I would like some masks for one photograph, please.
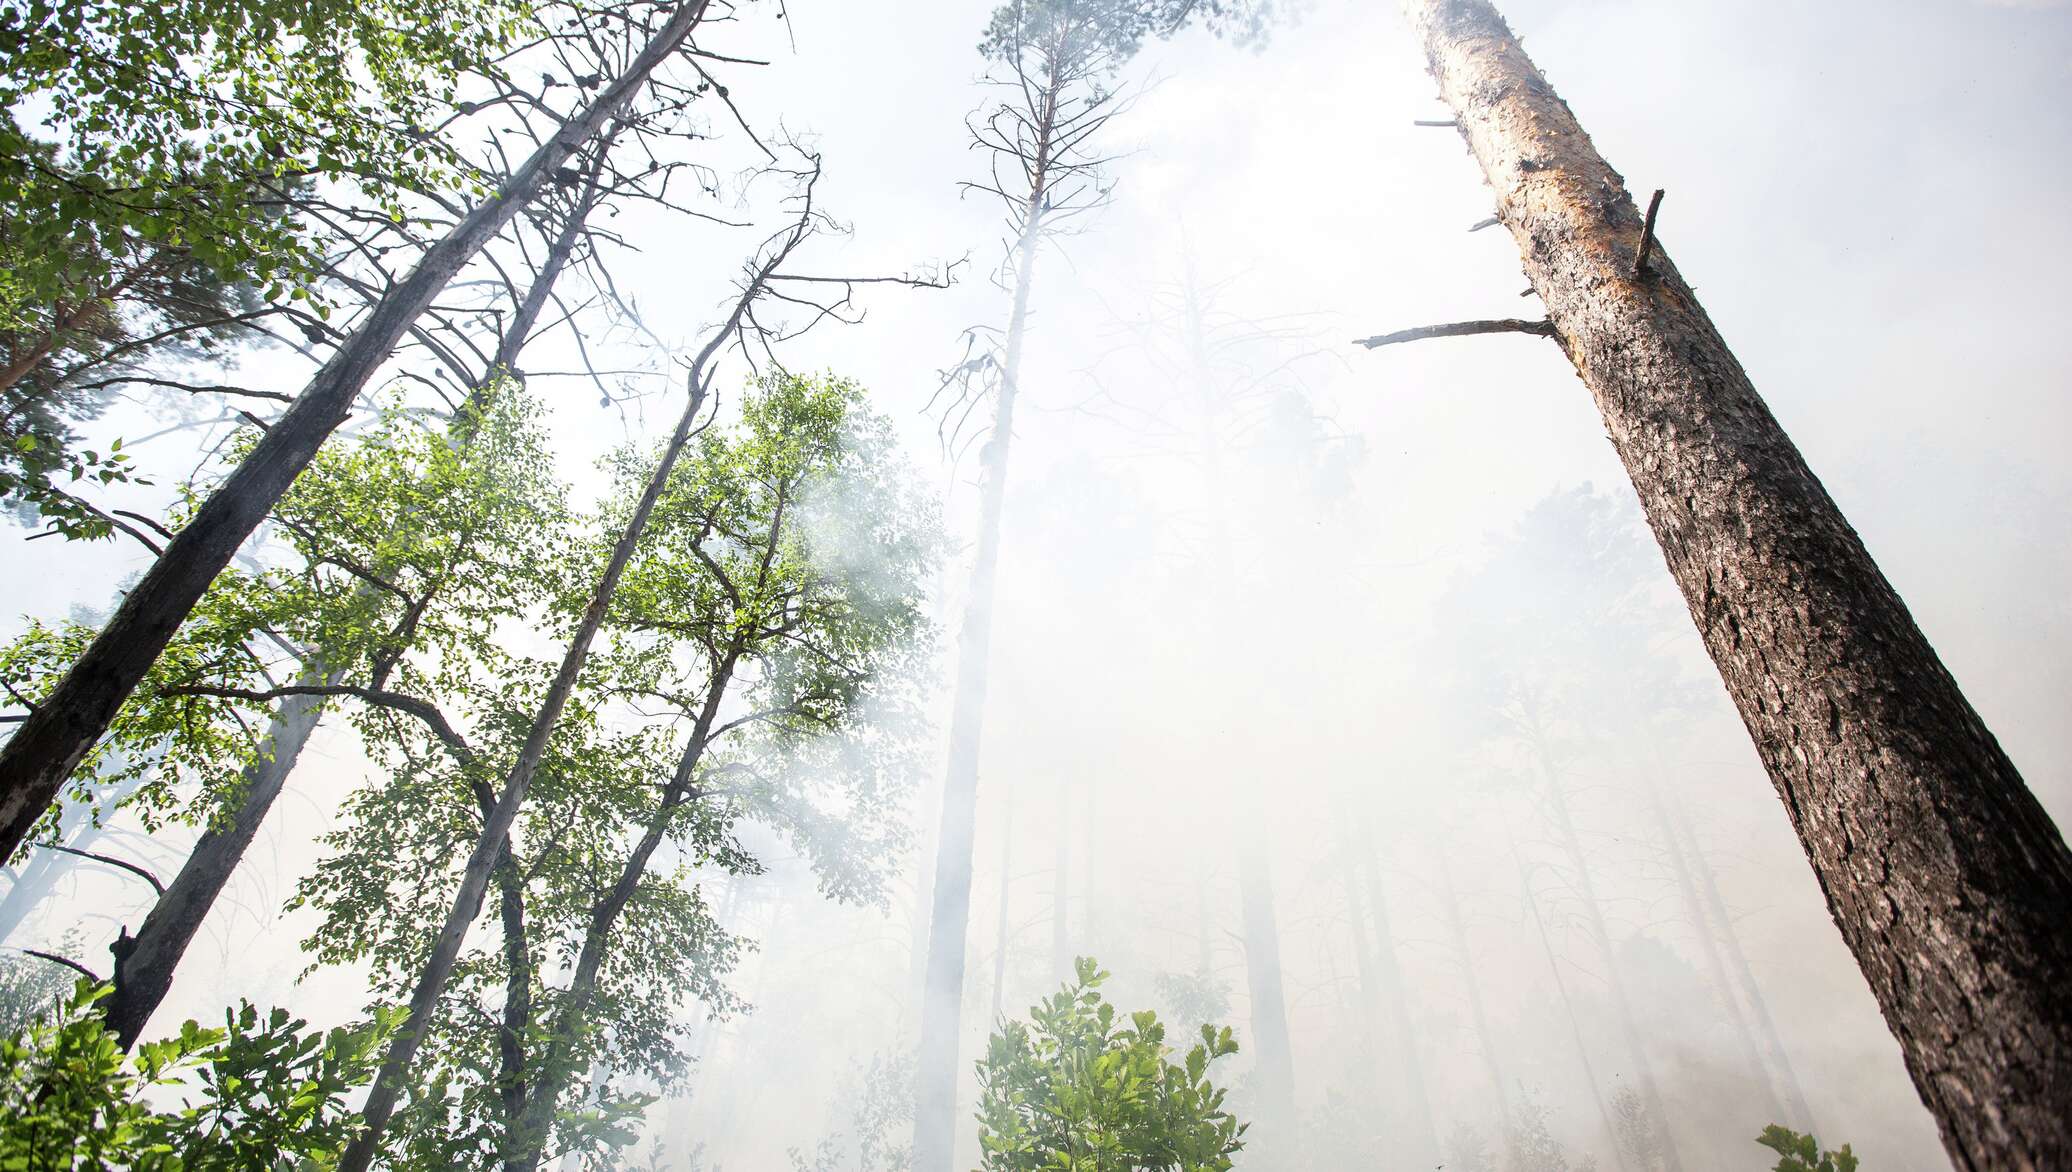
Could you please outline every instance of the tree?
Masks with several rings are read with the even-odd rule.
[[[1554,336],[1591,392],[1693,618],[1790,816],[1836,921],[1880,1004],[1954,1161],[1964,1169],[2053,1167],[2072,1163],[2072,1082],[2058,1073],[2062,1055],[2072,1051],[2072,935],[2063,931],[2063,908],[2072,902],[2072,852],[1756,390],[1613,171],[1487,0],[1408,0],[1405,7],[1454,122],[1497,196],[1497,219],[1511,230],[1549,319],[1500,327]]]
[[[270,426],[242,463],[190,517],[84,653],[0,750],[0,860],[10,857],[81,759],[85,757],[208,587],[347,414],[354,400],[401,339],[464,264],[535,198],[576,152],[605,129],[647,83],[655,68],[676,54],[702,18],[709,0],[682,0],[620,73],[557,133],[547,138],[499,188],[477,204],[425,254],[409,276],[391,288],[281,417]]]
[[[1030,1012],[1030,1023],[1008,1022],[992,1037],[978,1067],[980,1085],[979,1138],[984,1172],[1040,1172],[1044,1170],[1222,1172],[1233,1167],[1232,1156],[1242,1149],[1245,1126],[1223,1108],[1225,1092],[1208,1077],[1210,1064],[1237,1051],[1230,1029],[1203,1024],[1199,1042],[1176,1064],[1155,1011],[1140,1011],[1122,1020],[1097,990],[1107,977],[1090,958],[1077,959],[1074,980]]]
[[[495,71],[494,60],[530,29],[529,7],[511,0],[378,0],[369,4],[219,4],[195,0],[150,7],[83,0],[11,6],[0,14],[0,52],[10,64],[0,90],[0,425],[0,496],[21,499],[67,537],[103,537],[120,523],[65,489],[66,473],[83,473],[102,483],[129,478],[125,460],[78,448],[71,424],[93,417],[119,383],[181,390],[174,381],[137,377],[139,363],[155,353],[257,337],[261,318],[298,315],[317,336],[331,308],[312,292],[342,238],[338,222],[300,207],[316,185],[350,186],[383,223],[402,219],[406,193],[451,191],[464,183],[462,162],[434,126],[465,75]]]

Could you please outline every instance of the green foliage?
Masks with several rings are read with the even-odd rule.
[[[1812,1135],[1798,1133],[1778,1125],[1767,1125],[1757,1143],[1779,1154],[1780,1158],[1772,1172],[1855,1172],[1860,1163],[1846,1143],[1837,1151],[1824,1151]]]
[[[258,740],[274,702],[210,692],[260,692],[293,680],[303,666],[284,649],[316,648],[331,671],[380,673],[387,687],[429,695],[480,665],[494,671],[498,625],[520,619],[554,587],[551,559],[568,523],[562,488],[552,479],[536,404],[510,384],[459,423],[472,437],[464,445],[393,402],[353,443],[327,445],[274,512],[275,531],[287,539],[276,565],[234,567],[219,577],[75,776],[74,798],[91,802],[94,790],[129,781],[127,807],[151,826],[169,819],[205,823],[234,807],[244,767],[265,750]],[[39,701],[97,633],[88,622],[36,623],[0,652],[0,677],[21,699]],[[407,719],[391,712],[357,712],[356,719],[390,739]],[[411,647],[428,654],[422,662],[402,654]]]
[[[841,379],[784,377],[759,382],[740,403],[737,420],[708,428],[674,471],[606,615],[606,626],[538,770],[510,843],[519,883],[484,900],[481,949],[462,955],[420,1061],[428,1085],[412,1096],[390,1133],[413,1162],[466,1167],[490,1164],[539,1138],[513,1135],[510,1089],[570,1075],[545,1151],[601,1163],[627,1142],[647,1095],[623,1088],[670,1083],[683,1070],[682,1004],[695,999],[722,1016],[738,1005],[725,983],[744,945],[719,926],[699,881],[761,869],[736,836],[746,821],[790,835],[836,897],[876,897],[906,840],[900,805],[920,740],[908,714],[923,630],[922,587],[938,546],[932,515],[898,455],[888,421],[866,409],[862,389]],[[609,550],[653,468],[651,451],[627,450],[610,461],[615,484],[599,516],[555,523],[541,562],[488,577],[509,613],[485,611],[452,643],[426,643],[437,615],[395,663],[393,687],[437,703],[468,746],[458,753],[419,720],[370,707],[359,721],[378,775],[347,802],[348,820],[298,897],[324,916],[312,946],[324,962],[369,962],[381,996],[402,997],[446,912],[457,868],[480,833],[484,793],[508,771]],[[567,983],[547,979],[585,951],[607,894],[630,865],[632,898],[608,920],[596,988],[578,1001]],[[654,834],[654,861],[635,863],[633,844]],[[514,649],[502,627],[538,632]],[[488,1006],[520,1004],[516,1024]]]
[[[228,1014],[222,1029],[206,1029],[189,1020],[175,1037],[140,1045],[132,1058],[121,1053],[94,1005],[111,990],[82,980],[57,1013],[0,1039],[0,1167],[50,1169],[246,1170],[296,1164],[328,1168],[350,1137],[355,1117],[344,1105],[351,1092],[371,1078],[391,1020],[358,1030],[311,1031],[276,1008],[263,1022],[250,1005]]]
[[[211,271],[299,289],[314,271],[318,241],[297,218],[254,213],[302,177],[348,178],[381,199],[410,186],[444,186],[450,164],[423,126],[463,71],[483,67],[526,26],[528,7],[516,0],[181,0],[142,5],[109,0],[20,0],[0,7],[0,167],[0,330],[23,340],[63,328],[68,309],[102,302],[153,258],[173,249]]]
[[[1210,1063],[1237,1051],[1230,1029],[1207,1026],[1180,1063],[1169,1062],[1164,1027],[1150,1010],[1120,1018],[1097,990],[1106,977],[1089,958],[1075,962],[1075,981],[1032,1010],[1030,1023],[1008,1022],[990,1039],[985,1057],[978,1064],[980,1084],[979,1136],[985,1172],[1121,1172],[1138,1169],[1221,1172],[1232,1167],[1246,1127],[1222,1107],[1225,1093],[1207,1077]]]
[[[980,45],[980,52],[991,59],[1011,61],[1028,47],[1106,69],[1118,68],[1137,54],[1146,38],[1171,36],[1195,20],[1221,35],[1231,35],[1242,43],[1262,40],[1273,14],[1273,0],[1011,0],[994,11]]]

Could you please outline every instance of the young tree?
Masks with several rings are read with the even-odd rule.
[[[1487,0],[1407,0],[1405,8],[1454,121],[1497,196],[1496,217],[1512,231],[1548,320],[1510,325],[1556,338],[1591,392],[1699,631],[1789,813],[1838,925],[1879,1002],[1954,1161],[1963,1168],[2048,1168],[2072,1163],[2072,1083],[2058,1069],[2072,1045],[2072,934],[2063,931],[2063,909],[2072,903],[2072,852],[1741,368],[1614,172]]]
[[[461,958],[427,1028],[419,1084],[384,1146],[422,1154],[493,1153],[510,1170],[609,1141],[617,1116],[640,1102],[611,1088],[635,1077],[673,1078],[681,1001],[691,994],[722,1015],[736,1003],[722,985],[737,949],[694,885],[696,872],[753,873],[760,865],[737,840],[737,825],[756,820],[792,837],[816,864],[824,891],[840,899],[874,899],[901,837],[892,809],[911,742],[898,718],[920,622],[916,583],[936,552],[930,519],[896,463],[886,424],[862,407],[860,390],[840,380],[774,377],[754,391],[733,428],[709,430],[673,474],[607,616],[600,644],[541,763],[524,812],[495,865],[496,905],[480,909],[502,930],[501,947]],[[377,696],[370,703],[406,717],[398,727],[366,729],[389,769],[352,803],[353,825],[332,837],[340,852],[303,886],[306,899],[327,913],[317,941],[327,960],[372,959],[383,991],[409,989],[445,910],[439,879],[479,836],[494,804],[481,767],[516,752],[546,666],[478,649],[484,668],[457,687],[415,668],[396,687],[405,695],[441,694],[439,705]],[[608,550],[592,543],[535,574],[535,594],[583,577]],[[611,534],[648,475],[638,452],[615,460],[621,490],[599,529]],[[641,720],[627,733],[611,726],[654,706],[677,714],[674,728]],[[612,1073],[583,1087],[578,1076],[601,1065]],[[597,1104],[579,1111],[569,1101],[587,1091]]]
[[[10,857],[81,760],[86,756],[209,586],[339,424],[367,382],[460,268],[540,194],[580,148],[603,132],[647,84],[655,69],[678,52],[703,16],[709,0],[684,0],[671,9],[636,56],[492,193],[468,211],[378,303],[282,416],[270,426],[237,470],[195,511],[71,669],[17,728],[0,753],[0,860]]]
[[[986,1172],[1038,1172],[1065,1168],[1107,1172],[1153,1169],[1174,1172],[1223,1172],[1233,1167],[1232,1157],[1243,1148],[1244,1125],[1222,1107],[1225,1093],[1208,1078],[1210,1064],[1237,1051],[1230,1029],[1203,1024],[1199,1041],[1178,1064],[1170,1060],[1164,1028],[1153,1011],[1140,1011],[1123,1020],[1097,990],[1107,977],[1090,958],[1076,960],[1074,980],[1031,1012],[1030,1023],[1010,1022],[992,1037],[979,1064],[981,1168]]]

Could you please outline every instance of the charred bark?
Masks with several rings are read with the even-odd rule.
[[[1835,919],[1900,1044],[1913,1079],[1960,1169],[2029,1169],[2072,1167],[2072,935],[2063,924],[2072,899],[2072,853],[1730,351],[1659,242],[1636,272],[1644,221],[1625,187],[1487,0],[1406,0],[1437,85],[1489,184],[1565,351],[1592,395],[1705,643],[1789,814]]]

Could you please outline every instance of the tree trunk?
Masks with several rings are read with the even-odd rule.
[[[1057,789],[1057,829],[1054,850],[1053,883],[1052,952],[1054,979],[1061,981],[1070,979],[1073,961],[1069,933],[1070,868],[1069,801],[1068,783],[1060,779]]]
[[[1262,1130],[1283,1132],[1290,1140],[1296,1122],[1292,1049],[1286,1007],[1273,886],[1266,859],[1256,844],[1248,843],[1239,847],[1239,883],[1256,1076],[1258,1083]]]
[[[102,1004],[106,1024],[124,1051],[133,1046],[170,988],[178,964],[254,837],[321,717],[322,698],[297,695],[283,699],[273,715],[261,755],[243,769],[240,805],[228,818],[206,829],[163,894],[153,905],[135,935],[117,943],[112,992]],[[336,683],[338,679],[314,680],[305,671],[305,682]]]
[[[1570,867],[1592,938],[1603,960],[1605,981],[1635,1073],[1642,1099],[1662,1139],[1665,1172],[1680,1172],[1681,1160],[1671,1125],[1621,971],[1620,964],[1596,890],[1594,878],[1571,816],[1564,791],[1547,763],[1545,746],[1536,726],[1531,731],[1531,751],[1543,781],[1548,805]]]
[[[694,363],[687,405],[616,545],[590,598],[482,833],[464,865],[461,883],[413,992],[407,1018],[392,1041],[363,1111],[364,1127],[341,1157],[339,1172],[366,1172],[401,1091],[406,1073],[429,1027],[431,1016],[482,899],[495,860],[506,847],[507,836],[576,682],[614,593],[705,401],[705,363],[745,310],[750,293],[737,305],[733,321]]]
[[[1790,1121],[1797,1130],[1813,1134],[1817,1125],[1763,994],[1739,940],[1732,919],[1718,889],[1716,877],[1680,809],[1672,800],[1667,804],[1672,830],[1682,843],[1711,920],[1711,928],[1726,951],[1740,991],[1755,1022],[1766,1057],[1783,1084]]]
[[[1477,978],[1476,962],[1465,929],[1444,846],[1437,851],[1441,883],[1442,905],[1460,969],[1462,986],[1467,995],[1482,1062],[1493,1089],[1502,1125],[1507,1131],[1513,1119],[1508,1100],[1508,1090],[1496,1052],[1493,1034],[1489,1026]]]
[[[1419,1167],[1438,1163],[1441,1154],[1409,1000],[1393,938],[1379,862],[1372,853],[1372,824],[1363,822],[1362,832],[1370,839],[1355,861],[1354,870],[1365,870],[1366,906],[1371,910],[1373,926],[1372,942],[1378,1002],[1387,1008],[1391,1030],[1388,1043],[1394,1051],[1401,1093],[1405,1096],[1413,1158],[1425,1161]]]
[[[1910,1072],[1960,1169],[2072,1168],[2072,937],[2063,920],[2072,899],[2072,852],[1753,386],[1666,254],[1638,255],[1643,222],[1624,186],[1486,0],[1406,0],[1440,90],[1492,188],[1559,339],[1592,394],[1704,641],[1787,809],[1836,920],[1901,1046]]]
[[[1612,1146],[1615,1161],[1622,1172],[1630,1172],[1624,1145],[1619,1142],[1618,1130],[1603,1098],[1602,1084],[1596,1075],[1587,1044],[1576,1010],[1531,887],[1528,872],[1507,827],[1506,834],[1511,856],[1519,876],[1523,898],[1533,923],[1571,1031],[1579,1061],[1607,1138]]]
[[[523,1117],[512,1140],[517,1156],[506,1161],[507,1172],[536,1172],[556,1118],[558,1105],[573,1074],[570,1053],[591,1025],[590,1014],[612,931],[644,879],[649,863],[685,804],[697,800],[696,771],[711,740],[712,729],[742,653],[738,643],[716,664],[712,681],[678,764],[642,834],[605,897],[592,907],[570,984],[554,1017],[547,1044],[533,1079]],[[780,536],[774,530],[770,538],[773,549]]]
[[[175,969],[266,818],[322,716],[321,700],[313,696],[292,696],[283,700],[270,719],[262,755],[243,769],[240,802],[226,820],[204,832],[135,935],[124,942],[115,962],[113,993],[102,1003],[107,1024],[124,1050],[131,1048],[170,988]],[[586,220],[587,203],[579,203],[551,245],[541,268],[513,316],[483,381],[471,390],[468,408],[480,410],[500,377],[516,373],[518,359],[572,252]],[[311,658],[301,674],[303,683],[338,685],[346,673],[325,667],[320,654]],[[448,444],[463,448],[472,434],[464,414],[449,427]],[[593,157],[591,178],[602,161],[602,152]]]
[[[998,553],[1019,374],[1036,253],[1041,235],[1046,178],[1041,157],[1035,167],[1019,253],[1015,291],[991,430],[981,455],[980,517],[977,547],[962,626],[937,850],[916,1084],[914,1172],[948,1172],[952,1165],[957,1113],[958,1061],[980,749],[988,675]]]
[[[1013,857],[1014,809],[1011,787],[1003,787],[1002,835],[992,990],[992,1020],[998,1022],[1002,1017],[1004,1005],[1004,987],[1007,974],[1007,956],[1010,943],[1010,890]]]
[[[1750,1082],[1760,1088],[1769,1120],[1784,1120],[1800,1130],[1810,1129],[1810,1122],[1796,1118],[1787,1119],[1785,1106],[1778,1096],[1762,1057],[1752,1026],[1742,1008],[1716,937],[1712,932],[1698,894],[1690,861],[1669,820],[1660,786],[1651,769],[1645,784],[1650,812],[1663,841],[1688,919],[1698,936],[1709,980],[1715,989],[1739,1047]]]
[[[359,394],[399,341],[459,270],[535,198],[560,167],[624,108],[658,65],[677,50],[701,18],[709,0],[683,0],[670,20],[590,106],[539,147],[493,196],[476,205],[387,293],[224,482],[172,539],[88,648],[0,750],[0,863],[11,855],[106,728],[215,578],[346,417]]]

